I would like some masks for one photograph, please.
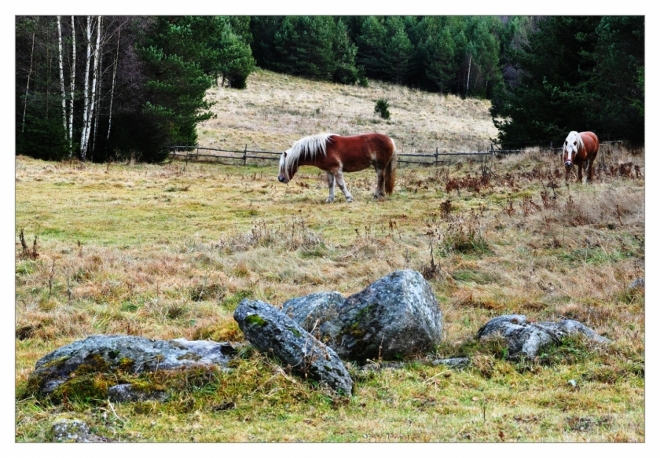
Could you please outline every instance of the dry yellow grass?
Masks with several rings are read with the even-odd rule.
[[[276,182],[276,167],[173,162],[165,165],[49,163],[18,156],[16,163],[16,441],[47,441],[48,427],[57,413],[82,418],[98,433],[122,441],[476,442],[645,441],[644,370],[644,290],[628,288],[633,279],[644,277],[644,179],[621,177],[609,171],[621,161],[644,165],[644,157],[606,146],[594,184],[565,184],[555,156],[538,150],[485,163],[466,161],[436,168],[400,167],[394,195],[384,200],[372,201],[375,172],[365,171],[346,175],[355,202],[324,204],[327,191],[321,171],[304,167],[288,186]],[[431,358],[470,354],[474,364],[459,372],[418,362],[365,375],[350,367],[356,383],[355,395],[346,401],[283,373],[274,362],[254,352],[238,358],[233,373],[207,373],[208,383],[192,387],[175,378],[171,402],[113,405],[116,418],[103,399],[58,406],[21,395],[36,361],[51,350],[94,333],[126,333],[158,339],[179,338],[242,341],[243,337],[231,315],[241,298],[261,299],[277,307],[290,298],[322,290],[352,294],[392,271],[404,267],[426,272],[444,315],[444,341]],[[426,110],[440,112],[453,102],[468,124],[487,124],[486,102],[439,100],[438,96],[376,84],[366,90],[298,80],[258,71],[247,87],[263,86],[260,92],[217,90],[209,95],[227,97],[215,108],[235,111],[232,123],[205,127],[199,138],[241,145],[248,135],[263,135],[251,148],[280,150],[304,134],[344,127],[350,134],[359,131],[358,118],[373,119],[373,98],[389,94],[394,121],[375,125],[407,132]],[[517,363],[474,341],[475,333],[489,318],[506,313],[522,313],[535,320],[577,319],[615,341],[609,348],[578,340],[547,352],[534,362]],[[322,86],[332,99],[346,100],[345,115],[321,112],[318,118],[307,116],[323,96]],[[434,151],[436,117],[418,133]],[[29,247],[37,235],[37,259],[24,252],[17,237],[22,228]],[[341,91],[385,91],[349,101]],[[277,112],[266,111],[269,90],[279,98]],[[288,122],[279,121],[286,100],[290,101]],[[472,149],[467,143],[447,143],[447,149]],[[470,138],[461,128],[442,136]],[[220,411],[217,406],[232,401],[236,408]],[[471,116],[469,105],[482,108]],[[567,383],[576,379],[579,391]],[[436,270],[431,270],[431,249]]]
[[[296,77],[258,70],[247,79],[247,89],[239,90],[217,87],[210,90],[207,99],[217,104],[211,109],[218,117],[201,124],[198,129],[199,146],[241,150],[246,144],[250,150],[282,151],[303,136],[326,132],[349,135],[376,131],[393,137],[399,152],[406,152],[465,151],[485,150],[490,144],[490,139],[496,137],[497,132],[488,113],[490,101],[474,99],[464,100],[457,96],[429,93],[387,83],[371,81],[369,87],[349,86],[324,82],[315,82]],[[376,101],[381,98],[389,101],[390,120],[382,120],[374,111]]]

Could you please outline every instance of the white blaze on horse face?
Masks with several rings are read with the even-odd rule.
[[[564,147],[564,158],[565,162],[570,163],[572,160],[573,145],[572,144],[568,144],[568,142],[565,142]]]
[[[285,169],[287,152],[284,152],[281,156],[279,163],[279,171],[278,180],[283,183],[288,183],[289,179],[288,177]]]
[[[565,165],[569,166],[572,165],[573,158],[573,154],[577,155],[578,149],[577,143],[578,145],[577,139],[572,132],[565,141],[564,146],[564,157]]]

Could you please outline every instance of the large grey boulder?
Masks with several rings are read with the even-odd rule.
[[[481,339],[496,335],[504,337],[507,343],[509,355],[513,357],[520,356],[535,357],[542,348],[548,345],[560,343],[564,337],[579,333],[598,343],[610,343],[609,339],[599,335],[583,324],[574,320],[562,320],[558,322],[528,322],[525,315],[512,314],[494,318],[485,324],[477,333],[477,338]]]
[[[123,335],[94,335],[59,348],[40,359],[35,365],[35,369],[29,378],[28,383],[33,392],[39,395],[48,395],[64,384],[70,382],[81,374],[114,372],[119,370],[133,374],[146,371],[167,370],[200,366],[215,366],[225,369],[236,350],[229,344],[206,341],[189,341],[185,339],[165,340],[154,340],[142,337]]]
[[[243,299],[235,310],[234,317],[247,340],[259,350],[263,352],[276,357],[293,371],[305,377],[323,382],[341,394],[350,395],[352,391],[353,382],[345,366],[335,352],[314,337],[281,311],[266,303],[258,300]]]
[[[318,329],[318,338],[335,350],[342,359],[363,362],[369,359],[399,359],[433,350],[442,339],[442,315],[434,294],[430,286],[420,273],[412,270],[398,270],[374,282],[362,291],[352,295],[339,304],[339,293],[306,296],[285,303],[285,308],[291,316],[298,317],[299,323],[304,327],[313,321]]]
[[[291,299],[285,302],[282,307],[282,312],[291,318],[307,331],[317,336],[321,324],[327,321],[334,319],[338,316],[339,310],[345,301],[344,296],[336,292],[319,292],[296,298]]]

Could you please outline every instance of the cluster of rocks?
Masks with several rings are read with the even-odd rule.
[[[361,291],[346,298],[337,292],[321,292],[288,300],[280,309],[262,301],[245,299],[240,302],[234,314],[234,318],[250,344],[260,351],[276,358],[291,372],[326,385],[345,396],[353,393],[353,381],[343,361],[356,362],[364,367],[376,361],[399,361],[412,359],[431,351],[441,342],[443,321],[441,310],[430,286],[418,271],[400,270],[379,279]],[[56,393],[84,373],[122,370],[136,373],[147,371],[213,366],[229,370],[228,365],[241,344],[222,342],[175,340],[162,341],[123,335],[95,335],[59,348],[38,361],[28,383],[32,391],[39,396]],[[478,340],[496,335],[505,338],[510,356],[534,357],[543,346],[559,343],[564,336],[579,333],[599,343],[610,342],[581,323],[571,320],[556,322],[531,322],[523,315],[505,315],[490,320],[477,333]],[[164,389],[147,390],[124,383],[116,383],[106,388],[107,397],[113,402],[136,401],[148,399],[165,400],[168,396]],[[452,358],[431,362],[459,368],[470,362],[467,358]]]
[[[442,314],[431,287],[417,271],[401,270],[392,273],[376,281],[360,292],[345,298],[339,292],[317,293],[287,301],[280,310],[264,302],[244,299],[236,309],[234,317],[249,342],[261,351],[272,353],[291,367],[294,371],[325,383],[338,391],[348,394],[352,393],[352,381],[342,361],[347,360],[362,363],[370,359],[400,359],[431,351],[442,339]]]

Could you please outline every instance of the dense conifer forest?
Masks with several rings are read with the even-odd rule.
[[[369,85],[370,80],[386,81],[422,90],[491,100],[493,120],[499,132],[497,140],[503,147],[562,141],[569,130],[594,130],[604,139],[622,139],[640,147],[644,142],[644,16],[326,16],[16,16],[16,153],[55,161],[69,157],[98,162],[128,158],[155,163],[165,158],[168,146],[196,144],[196,124],[212,116],[204,94],[215,84],[239,90],[248,89],[248,77],[257,67],[291,75],[349,85]]]

